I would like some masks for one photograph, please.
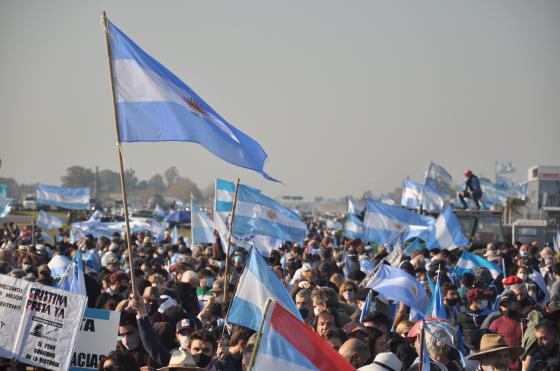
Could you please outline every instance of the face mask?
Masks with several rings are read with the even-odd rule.
[[[26,271],[32,267],[32,265],[30,264],[22,264],[21,269],[25,271]]]
[[[153,315],[156,311],[157,310],[156,306],[151,303],[145,305],[146,307],[147,312],[149,315]]]
[[[349,300],[353,300],[354,296],[354,292],[352,291],[344,291],[343,294],[344,299]]]
[[[301,308],[298,309],[298,310],[303,319],[307,318],[309,314],[309,310],[307,308],[303,307]]]
[[[140,339],[138,335],[131,335],[125,337],[121,340],[123,344],[127,350],[133,350],[139,347],[140,343]]]
[[[522,257],[526,257],[528,256],[528,252],[524,251],[522,251],[521,253],[520,251],[520,256]]]
[[[221,270],[222,269],[225,267],[225,261],[218,261],[218,266]]]
[[[314,315],[317,316],[318,316],[318,315],[321,311],[321,309],[317,307],[314,307],[313,312],[314,310]]]
[[[446,301],[448,306],[453,306],[457,305],[458,301],[458,299],[447,299]]]
[[[188,337],[183,335],[179,335],[179,339],[180,347],[182,350],[188,350],[189,348],[189,339]]]
[[[192,355],[193,359],[198,367],[205,367],[210,363],[211,359],[211,357],[203,353],[198,353],[200,354]]]
[[[212,286],[214,281],[213,282],[213,278],[209,277],[208,276],[207,281],[206,287],[210,287]]]
[[[525,273],[521,273],[516,276],[522,280],[522,281],[526,281],[528,277],[529,276]]]
[[[488,300],[485,299],[480,301],[480,305],[481,309],[486,309],[488,304]]]
[[[233,257],[234,263],[239,264],[242,262],[242,256],[238,255],[236,255]]]

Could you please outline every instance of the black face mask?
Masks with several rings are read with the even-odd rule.
[[[211,357],[203,353],[200,353],[196,355],[191,356],[193,357],[193,359],[198,367],[205,367],[210,363],[211,359]]]
[[[447,299],[446,302],[448,306],[454,306],[458,304],[458,299]]]
[[[307,308],[303,307],[301,308],[298,309],[298,310],[301,315],[303,319],[306,319],[307,318],[309,314],[309,310]]]
[[[517,316],[517,310],[514,308],[507,308],[506,311],[506,316],[510,318],[513,318]]]

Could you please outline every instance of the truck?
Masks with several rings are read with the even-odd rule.
[[[35,194],[31,193],[27,193],[29,194],[24,194],[22,198],[22,206],[24,210],[32,210],[36,208],[36,203]]]
[[[471,250],[485,249],[486,245],[489,243],[496,243],[505,241],[504,231],[502,221],[502,211],[486,210],[466,210],[459,209],[454,210],[460,223],[462,232],[471,242]]]

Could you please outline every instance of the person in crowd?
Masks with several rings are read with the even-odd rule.
[[[498,334],[483,334],[480,341],[479,351],[468,356],[468,360],[475,360],[480,362],[480,369],[484,371],[508,371],[508,364],[519,357],[523,350],[523,347],[510,347],[502,336]]]
[[[457,323],[460,330],[461,331],[465,346],[469,349],[471,348],[470,339],[473,332],[480,329],[485,319],[490,313],[488,306],[488,293],[479,288],[472,288],[467,294],[467,299],[468,305],[465,311],[458,314],[457,319]]]
[[[464,198],[470,198],[476,205],[476,209],[480,209],[480,204],[479,202],[483,195],[483,192],[481,187],[479,178],[470,170],[466,170],[464,174],[465,178],[465,185],[463,191],[458,194],[459,198],[462,205],[465,210],[468,206]]]

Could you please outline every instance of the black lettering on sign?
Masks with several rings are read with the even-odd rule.
[[[70,366],[74,367],[93,368],[97,368],[99,364],[103,359],[106,356],[102,354],[78,353],[74,352],[71,362]]]
[[[82,331],[95,332],[95,319],[83,318],[80,330]]]

